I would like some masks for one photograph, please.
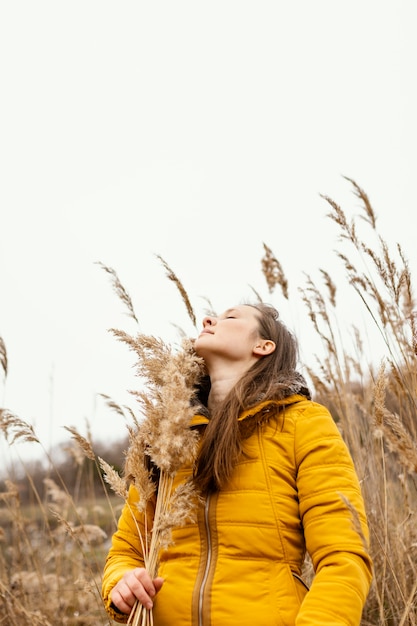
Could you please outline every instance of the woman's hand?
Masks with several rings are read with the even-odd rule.
[[[137,600],[149,610],[154,606],[152,600],[161,588],[164,581],[159,577],[152,580],[146,569],[138,567],[125,573],[121,580],[115,586],[110,593],[112,603],[123,613],[129,614],[137,598]]]

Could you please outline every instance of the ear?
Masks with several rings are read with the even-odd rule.
[[[276,347],[276,345],[274,341],[270,340],[266,340],[260,339],[256,344],[253,349],[253,353],[258,356],[266,356],[274,352]]]

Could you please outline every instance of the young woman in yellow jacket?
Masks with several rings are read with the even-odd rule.
[[[195,483],[202,495],[196,522],[174,530],[174,544],[162,552],[158,578],[152,579],[144,568],[137,528],[141,523],[140,514],[135,523],[131,514],[138,497],[133,487],[129,491],[130,506],[124,508],[106,563],[103,578],[103,596],[106,608],[113,619],[125,623],[136,598],[148,608],[153,607],[154,626],[358,626],[371,581],[372,567],[366,544],[368,532],[359,482],[348,450],[328,410],[311,400],[303,378],[296,371],[297,345],[292,335],[280,321],[274,308],[263,304],[235,306],[217,317],[205,317],[202,331],[195,341],[195,352],[204,359],[208,375],[208,389],[200,395],[207,409],[194,417],[193,426],[202,429],[201,444],[195,468],[182,468],[175,480],[183,481],[193,473]],[[307,550],[316,573],[309,591],[302,579],[302,568]]]

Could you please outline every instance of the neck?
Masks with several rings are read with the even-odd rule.
[[[222,403],[232,388],[237,382],[238,378],[234,378],[212,379],[211,377],[211,386],[209,395],[208,400],[208,407],[210,411],[213,411],[218,405]]]
[[[209,367],[208,369],[211,385],[208,401],[208,407],[211,412],[214,409],[220,404],[222,403],[230,391],[244,374],[247,372],[251,364],[245,364],[244,366],[240,363],[218,365],[215,367]]]

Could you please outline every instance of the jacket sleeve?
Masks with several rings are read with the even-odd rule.
[[[295,457],[298,470],[297,482],[301,520],[303,524],[307,549],[311,557],[315,575],[312,585],[303,602],[296,620],[296,626],[316,626],[321,623],[336,626],[356,626],[360,624],[362,612],[369,590],[372,577],[372,565],[367,546],[369,537],[364,504],[357,475],[351,457],[335,423],[327,409],[319,404],[311,403],[298,417],[295,432]]]
[[[137,491],[132,485],[129,490],[128,498],[124,506],[118,522],[118,527],[112,538],[111,546],[104,567],[102,583],[102,596],[106,610],[112,619],[119,622],[127,622],[128,615],[118,612],[111,602],[110,594],[112,589],[128,570],[138,567],[144,567],[142,544],[146,536],[146,528],[151,528],[154,510],[154,502],[150,501],[147,507],[147,512],[146,516],[138,511],[137,505],[139,498]]]

